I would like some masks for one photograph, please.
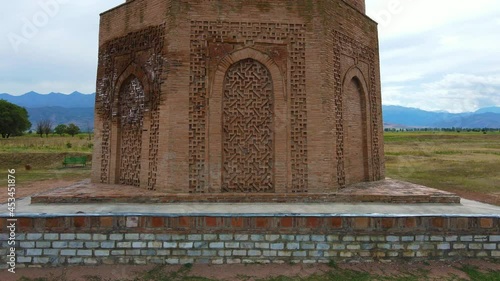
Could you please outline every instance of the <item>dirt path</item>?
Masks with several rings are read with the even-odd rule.
[[[253,265],[195,265],[189,269],[184,268],[186,276],[192,276],[203,277],[218,280],[257,280],[280,276],[305,278],[315,274],[321,275],[330,271],[340,273],[346,270],[358,272],[366,272],[372,276],[397,277],[411,276],[418,277],[410,280],[470,280],[469,276],[460,269],[464,266],[475,267],[484,272],[494,272],[498,273],[497,279],[490,280],[500,280],[500,263],[476,260],[454,262],[440,262],[436,261],[419,263],[370,263],[340,264],[336,269],[324,264],[317,264],[313,265],[299,264],[291,265],[287,264]],[[117,266],[104,265],[95,267],[84,267],[80,266],[54,269],[38,268],[20,269],[14,274],[4,271],[0,273],[0,280],[7,281],[18,281],[21,277],[36,278],[46,277],[48,281],[56,280],[61,281],[70,280],[74,281],[83,280],[130,280],[138,276],[142,276],[145,272],[154,268],[153,266],[137,266],[123,265]],[[165,266],[164,271],[169,272],[182,271],[180,266]],[[84,276],[97,276],[101,278],[90,279]],[[452,279],[454,275],[461,279]],[[170,280],[168,279],[150,279],[154,280]],[[176,280],[190,280],[185,278]]]

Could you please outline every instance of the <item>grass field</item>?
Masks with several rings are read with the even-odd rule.
[[[386,177],[407,181],[457,193],[463,197],[500,205],[500,133],[494,133],[483,134],[479,132],[473,133],[464,133],[400,132],[394,133],[385,133]]]
[[[457,193],[462,197],[500,205],[500,133],[492,133],[484,134],[480,132],[467,133],[417,132],[391,132],[385,134],[385,144],[387,177],[407,181]],[[64,180],[77,180],[90,177],[90,165],[86,168],[63,168],[61,163],[65,156],[71,155],[76,156],[87,155],[90,161],[92,150],[92,141],[88,140],[88,136],[83,134],[74,137],[66,136],[52,136],[44,138],[34,135],[4,139],[0,139],[0,169],[8,169],[15,168],[19,170],[18,177],[19,186],[32,182],[55,179]],[[24,168],[28,163],[33,169],[27,172]],[[0,178],[0,184],[5,185],[6,179]]]
[[[51,135],[47,138],[33,134],[20,137],[14,137],[7,139],[0,139],[0,169],[16,169],[17,186],[22,188],[25,185],[40,181],[49,180],[79,180],[89,178],[91,169],[90,164],[93,145],[93,141],[88,139],[88,135],[84,134],[78,135],[73,137],[69,136],[57,136]],[[89,162],[86,168],[64,168],[62,162],[65,156],[88,156]],[[5,186],[7,181],[6,176],[0,179],[0,185]],[[26,170],[26,165],[30,165],[32,170]]]

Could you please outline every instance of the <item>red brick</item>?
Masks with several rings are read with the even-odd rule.
[[[185,217],[185,216],[183,217],[179,217],[179,226],[182,227],[189,227],[190,225],[191,218],[189,217]]]
[[[444,226],[444,218],[441,217],[431,218],[431,223],[432,227],[441,228],[445,227]]]
[[[161,117],[153,120],[169,130],[168,139],[154,138],[148,128],[141,128],[137,137],[150,147],[130,146],[137,148],[132,155],[107,155],[120,150],[120,142],[128,143],[129,138],[121,139],[122,125],[114,126],[112,132],[106,125],[115,123],[121,117],[113,115],[110,120],[103,110],[96,110],[96,140],[100,143],[105,135],[110,135],[107,149],[97,145],[94,150],[94,159],[109,158],[108,166],[102,167],[103,161],[93,161],[93,182],[99,182],[104,174],[116,184],[119,172],[136,172],[145,193],[152,193],[152,181],[157,192],[179,195],[179,200],[193,198],[193,194],[217,202],[234,199],[234,191],[220,192],[224,179],[241,176],[249,187],[254,184],[263,192],[251,200],[285,201],[289,193],[293,199],[315,200],[307,194],[331,194],[344,180],[349,184],[366,181],[368,175],[376,175],[377,179],[384,179],[383,154],[359,153],[361,147],[367,149],[375,146],[382,133],[377,25],[364,14],[365,0],[299,1],[240,1],[224,0],[216,1],[225,11],[221,20],[219,6],[209,1],[189,0],[175,1],[189,6],[189,12],[172,15],[170,1],[160,0],[130,1],[101,15],[100,55],[117,62],[112,69],[99,62],[97,77],[99,81],[106,81],[119,72],[118,78],[98,89],[104,93],[111,92],[111,88],[123,89],[131,75],[139,79],[148,94],[162,97],[157,104],[153,98],[142,105]],[[223,102],[224,88],[231,84],[224,81],[232,66],[249,58],[255,67],[261,65],[269,70],[260,80],[274,81],[272,89],[250,97],[239,97],[240,103]],[[254,109],[258,129],[235,133],[234,139],[224,139],[222,129],[233,112],[248,110],[247,101],[264,105],[267,99],[270,111]],[[149,69],[150,63],[148,53],[154,52],[160,59],[175,58],[169,73],[157,71],[149,73],[141,69]],[[264,159],[258,164],[266,167],[226,169],[225,164],[233,156],[243,164],[248,164],[249,159]],[[335,157],[325,157],[323,152],[332,150],[332,154],[343,153],[346,160],[345,179],[337,178],[338,163]],[[132,157],[141,162],[141,171],[120,170],[120,157]],[[337,104],[325,102],[323,98],[340,89],[343,93],[343,108],[335,108]],[[335,132],[341,123],[346,141],[339,143],[335,137],[320,138],[326,132]],[[169,161],[156,161],[158,165],[150,165],[148,157],[137,158],[152,150],[157,151],[157,158]],[[258,151],[252,147],[254,140],[270,142],[269,151]],[[110,104],[109,112],[118,112],[122,99]],[[148,177],[156,171],[172,171],[174,167],[175,173],[157,173],[156,181]],[[97,99],[96,108],[107,108],[104,99]],[[244,124],[247,120],[235,115],[234,124]],[[323,122],[324,116],[337,110],[329,122]],[[331,18],[321,23],[309,19],[320,19],[326,15]],[[366,112],[366,103],[370,100],[374,101]],[[113,49],[118,43],[120,47],[119,53]],[[363,62],[364,67],[356,67],[358,61]],[[235,86],[243,81],[235,77]],[[294,76],[290,82],[287,77],[291,72]],[[370,93],[362,93],[361,89],[370,89]],[[186,23],[162,25],[170,22]],[[216,33],[217,43],[211,39]],[[232,103],[238,108],[227,108]],[[211,81],[207,85],[198,81]],[[264,10],[260,2],[266,2]],[[156,79],[148,79],[151,73]],[[316,196],[318,201],[327,200]],[[189,48],[194,44],[201,47]],[[193,56],[201,59],[192,61]],[[236,40],[232,34],[239,34]]]
[[[404,224],[405,228],[415,228],[417,225],[417,221],[415,217],[408,217],[404,219]]]
[[[232,227],[239,227],[237,228],[243,227],[243,218],[239,217],[237,218],[233,218],[231,219],[231,223]]]
[[[357,217],[353,219],[354,225],[352,226],[356,229],[365,229],[369,227],[370,223],[370,218],[366,217]]]
[[[205,217],[205,223],[207,227],[216,227],[217,225],[217,218],[215,217]]]
[[[332,220],[332,227],[335,228],[342,228],[342,218],[340,217],[334,217],[330,220]]]
[[[259,228],[267,228],[269,225],[269,218],[262,217],[258,217],[254,220],[256,220],[256,227]]]
[[[18,221],[20,227],[25,228],[32,228],[33,226],[33,219],[29,218],[19,218]]]
[[[105,228],[112,228],[113,226],[114,218],[112,217],[100,217],[100,227]]]
[[[314,217],[308,217],[306,223],[307,227],[314,228],[318,228],[320,226],[320,222],[321,222],[320,218]]]
[[[387,229],[393,228],[395,224],[395,218],[382,218],[381,224],[382,226],[382,228]]]
[[[480,223],[479,223],[481,228],[493,228],[493,219],[491,218],[480,218]]]
[[[280,223],[281,221],[280,225],[281,227],[290,228],[293,226],[293,218],[289,217],[282,217]]]
[[[56,228],[62,225],[61,223],[61,219],[59,218],[47,218],[45,223],[45,227],[50,229],[51,228]]]
[[[74,227],[78,228],[82,228],[87,226],[87,222],[86,217],[74,217],[74,219],[73,221]]]
[[[162,217],[152,217],[151,220],[151,226],[154,228],[160,228],[164,226],[164,218]]]

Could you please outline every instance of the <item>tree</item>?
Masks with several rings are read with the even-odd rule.
[[[28,111],[24,108],[8,102],[4,100],[0,100],[0,133],[2,136],[2,138],[8,138],[12,135],[20,135],[31,127],[31,123],[28,118]]]
[[[42,138],[45,133],[46,137],[51,133],[53,124],[51,120],[49,119],[38,120],[36,127],[36,131]]]
[[[80,128],[76,125],[72,123],[68,125],[66,132],[72,136],[74,136],[79,133],[80,133]]]
[[[58,135],[62,136],[67,133],[68,126],[64,124],[61,124],[59,125],[54,128],[54,133],[56,134],[60,134]]]

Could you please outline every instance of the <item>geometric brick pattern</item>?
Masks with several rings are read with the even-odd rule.
[[[135,77],[131,77],[123,84],[119,98],[120,122],[120,143],[119,148],[120,150],[119,183],[126,185],[140,186],[141,157],[142,137],[145,103],[145,96],[144,89],[139,80]]]
[[[273,134],[273,89],[272,78],[266,67],[254,59],[246,59],[236,63],[227,71],[224,83],[223,119],[223,167],[222,176],[223,180],[222,187],[223,192],[274,192],[273,175],[274,157]]]
[[[102,121],[101,142],[101,157],[100,182],[109,184],[113,180],[109,178],[111,161],[111,148],[118,145],[117,140],[111,140],[112,127],[122,122],[114,117],[114,113],[118,114],[120,101],[116,100],[119,93],[117,88],[123,85],[117,85],[120,74],[129,66],[130,62],[134,62],[141,67],[147,77],[138,77],[140,73],[134,73],[140,81],[149,81],[149,91],[137,99],[145,99],[142,106],[143,116],[148,113],[150,121],[149,134],[150,135],[148,188],[154,190],[156,183],[158,160],[159,126],[159,107],[161,100],[161,87],[163,76],[165,60],[162,56],[164,40],[165,24],[151,26],[107,42],[99,48],[99,64],[96,97],[96,112]],[[138,175],[134,175],[135,180],[128,179],[127,182],[138,184]],[[125,63],[120,59],[128,55],[129,61]],[[144,58],[138,54],[149,54]],[[137,148],[135,152],[141,151]]]
[[[290,118],[290,141],[292,176],[291,192],[307,192],[308,188],[307,127],[307,118],[305,64],[305,24],[280,23],[264,22],[260,23],[215,21],[191,21],[190,67],[191,71],[190,82],[189,129],[189,189],[191,193],[204,193],[207,185],[206,164],[206,141],[207,113],[208,107],[206,78],[209,59],[206,55],[209,42],[235,42],[235,37],[240,42],[250,42],[254,43],[274,41],[279,42],[284,42],[288,44],[290,67],[290,97],[291,101],[289,106]]]
[[[352,183],[381,180],[384,176],[378,60],[377,25],[364,14],[364,0],[331,0],[327,6],[321,1],[270,1],[265,6],[253,1],[238,2],[227,0],[217,2],[188,0],[184,1],[143,0],[129,1],[101,15],[99,58],[96,103],[96,132],[97,140],[92,181],[104,183],[126,183],[170,194],[200,195],[215,194],[232,198],[249,194],[254,197],[284,194],[297,196],[309,194],[330,194]],[[119,93],[128,75],[134,75],[144,87],[142,132],[122,131]],[[234,83],[227,82],[231,66],[250,58],[267,70],[272,89],[265,91],[255,90],[255,98],[229,89],[255,84],[259,78],[247,82],[248,72],[263,74],[263,71],[238,71],[244,78],[231,77]],[[359,81],[362,94],[360,102],[352,100],[345,82]],[[131,139],[130,146],[119,147],[122,137]],[[127,163],[121,160],[125,150],[129,150]],[[130,173],[133,165],[143,171]],[[257,98],[262,92],[267,96]],[[259,108],[259,102],[267,105]]]

